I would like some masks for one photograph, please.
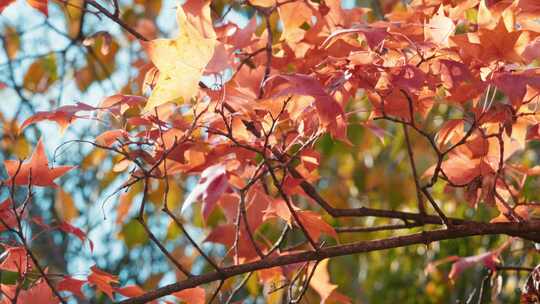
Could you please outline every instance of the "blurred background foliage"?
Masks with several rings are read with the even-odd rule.
[[[38,189],[31,212],[49,221],[67,220],[86,231],[95,244],[94,252],[78,240],[60,233],[45,233],[34,239],[32,246],[53,272],[66,272],[76,275],[94,264],[119,276],[123,284],[138,284],[147,290],[182,278],[155,246],[151,245],[143,228],[135,219],[134,211],[142,192],[142,186],[137,184],[124,193],[114,191],[126,178],[120,169],[121,159],[112,157],[105,152],[80,143],[68,143],[74,139],[91,139],[105,129],[114,127],[114,122],[80,121],[64,131],[53,123],[43,122],[19,132],[21,123],[32,114],[81,101],[96,106],[107,96],[118,93],[140,95],[146,93],[141,86],[145,74],[151,66],[139,43],[117,25],[95,11],[82,0],[49,1],[49,17],[44,16],[21,0],[7,8],[0,16],[1,43],[0,64],[0,160],[28,157],[38,139],[43,136],[49,153],[59,163],[80,166],[64,177],[56,190]],[[330,273],[340,292],[350,296],[354,303],[467,303],[472,293],[475,302],[487,271],[479,266],[466,271],[454,284],[446,278],[451,264],[440,265],[436,272],[426,275],[423,270],[430,262],[452,255],[466,256],[482,253],[504,242],[505,237],[475,237],[337,258],[330,261]],[[381,123],[373,133],[360,125],[368,116],[369,104],[361,94],[358,102],[348,104],[366,108],[351,108],[349,133],[352,146],[347,146],[325,137],[316,144],[322,158],[319,186],[323,195],[337,207],[369,207],[415,211],[416,195],[405,148],[403,131],[398,125]],[[120,0],[120,18],[149,39],[174,36],[176,24],[174,16],[176,4],[174,0]],[[180,237],[182,233],[159,210],[165,187],[164,183],[154,182],[149,199],[153,202],[148,220],[153,230],[184,266],[192,266],[195,274],[207,271],[189,244]],[[476,211],[466,203],[462,194],[447,195],[443,186],[435,185],[436,196],[444,198],[444,209],[448,214],[487,221],[497,215],[480,205]],[[243,27],[254,12],[239,1],[219,0],[212,2],[214,20],[234,22]],[[517,301],[526,273],[506,272],[502,274],[502,293],[494,300],[489,297],[490,290],[484,290],[486,302],[508,303]],[[343,1],[343,7],[364,6],[373,10],[365,17],[374,21],[393,9],[400,9],[404,2],[389,0],[363,0],[359,1]],[[507,265],[535,265],[539,263],[538,255],[524,255],[534,248],[518,240],[502,257]],[[189,229],[200,243],[223,217],[217,209],[205,226],[199,213],[189,214]],[[171,207],[178,208],[195,180],[186,176],[170,182],[168,201]],[[419,171],[424,172],[434,161],[426,141],[411,135]],[[433,131],[443,120],[457,115],[443,103],[429,114],[431,124],[422,127]],[[325,219],[331,224],[371,226],[390,223],[379,219]],[[340,234],[341,243],[388,236],[390,232]],[[256,276],[252,276],[237,298],[249,293],[255,297],[269,291],[258,286]],[[526,182],[526,198],[538,201],[539,178],[529,178]],[[216,256],[222,256],[226,250],[223,246],[204,243],[205,250]],[[281,303],[281,293],[279,288],[266,297],[266,303]],[[104,295],[94,295],[88,288],[89,303],[104,303],[108,301]],[[524,158],[524,162],[534,162],[539,147],[532,147]],[[308,291],[303,303],[319,302],[316,292]],[[281,28],[277,18],[273,18],[274,39],[278,40]],[[100,1],[103,5],[113,10],[110,1]],[[262,227],[267,230],[279,232],[277,227]],[[376,136],[377,132],[385,132],[384,140]],[[234,280],[228,280],[225,285],[234,286]],[[304,207],[313,208],[307,201]]]

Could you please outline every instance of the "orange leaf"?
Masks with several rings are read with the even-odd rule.
[[[215,165],[205,169],[202,173],[198,183],[186,199],[182,206],[181,213],[185,212],[193,203],[202,198],[203,202],[202,211],[203,209],[203,217],[207,219],[221,195],[229,188],[229,186],[226,169],[223,165]]]
[[[256,6],[265,7],[270,7],[276,4],[277,2],[277,0],[249,0],[249,3]]]
[[[506,94],[513,104],[520,104],[527,92],[527,87],[532,87],[540,90],[540,69],[529,69],[522,72],[499,72],[493,73],[493,83],[501,90]]]
[[[310,149],[306,149],[301,152],[301,154],[300,158],[303,165],[310,172],[318,168],[320,163],[320,153],[314,150]]]
[[[220,225],[213,229],[210,233],[205,240],[205,242],[212,242],[222,244],[228,248],[232,248],[234,242],[237,229],[233,224],[226,224],[224,225]],[[242,263],[246,261],[252,260],[258,257],[257,253],[250,240],[244,224],[240,230],[240,234],[238,240],[238,250],[239,262]],[[234,253],[234,249],[230,249],[229,253]],[[261,244],[258,243],[259,247],[262,248]]]
[[[56,187],[54,180],[63,175],[74,167],[70,166],[61,166],[54,168],[49,168],[48,160],[45,154],[44,147],[41,139],[40,139],[32,155],[30,160],[21,164],[19,161],[13,160],[6,160],[4,163],[7,173],[9,177],[8,184],[14,183],[16,185],[24,185],[29,184],[37,186],[49,186]]]
[[[58,304],[59,302],[58,298],[56,298],[47,282],[44,280],[40,279],[37,284],[26,290],[21,291],[17,299],[17,303],[30,303],[51,304]]]
[[[128,138],[130,136],[129,135],[125,130],[121,129],[116,129],[118,130],[111,130],[103,132],[103,133],[96,137],[95,141],[99,144],[108,147],[110,147],[116,143],[120,140],[124,140]]]
[[[514,207],[513,212],[524,220],[526,221],[530,220],[532,214],[536,211],[540,210],[540,206],[528,205],[519,205]],[[491,220],[490,219],[490,223],[503,223],[514,222],[510,217],[509,219],[510,211],[506,206],[497,200],[496,203],[497,209],[499,210],[500,214],[496,217]]]
[[[119,283],[117,277],[99,269],[95,265],[90,268],[92,272],[87,278],[89,283],[96,286],[99,290],[107,294],[109,298],[113,299],[113,293],[114,289],[111,284]]]
[[[363,35],[369,47],[373,50],[380,46],[380,45],[388,35],[387,29],[382,27],[373,27],[369,25],[360,25],[353,28],[338,30],[332,33],[323,43],[323,47],[328,47],[334,39],[342,35],[358,33]]]
[[[173,293],[172,295],[184,301],[188,304],[204,304],[206,301],[206,295],[205,290],[201,287],[197,287],[188,289]]]
[[[450,155],[449,159],[442,163],[441,167],[444,172],[450,181],[455,184],[462,185],[467,184],[475,178],[481,174],[481,163],[479,159],[472,159],[465,155],[461,153],[455,153]],[[430,170],[433,171],[433,168]]]
[[[71,122],[77,118],[81,117],[76,115],[80,111],[88,111],[95,110],[95,108],[89,105],[79,102],[74,105],[68,105],[60,107],[53,111],[48,111],[38,112],[34,115],[24,121],[20,129],[22,130],[28,126],[35,123],[45,120],[50,120],[56,122],[61,128],[62,133]]]
[[[290,222],[291,218],[291,214],[287,206],[285,201],[280,199],[272,199],[274,200],[270,200],[266,210],[263,211],[264,215],[263,220],[265,220],[271,218],[278,217],[286,221],[286,222]]]
[[[291,44],[296,43],[302,40],[306,31],[300,27],[306,24],[311,24],[311,19],[314,14],[314,11],[312,7],[301,1],[284,4],[278,7],[278,10],[280,18],[283,23],[283,32],[281,38]]]
[[[57,285],[56,288],[60,291],[68,291],[79,297],[84,299],[85,297],[81,290],[82,286],[88,281],[84,280],[81,280],[73,278],[69,276],[65,276]]]
[[[297,214],[299,219],[302,224],[306,229],[310,236],[313,240],[318,241],[322,233],[326,234],[331,236],[337,239],[337,234],[333,227],[326,223],[318,213],[311,211],[298,211]]]
[[[328,265],[329,259],[324,259],[318,264],[310,281],[310,287],[314,289],[319,295],[321,299],[320,303],[323,304],[328,301],[332,303],[351,303],[350,299],[336,290],[338,286],[330,282],[330,276],[328,272]]]
[[[4,245],[6,249],[0,256],[0,270],[5,270],[15,272],[17,272],[21,274],[25,274],[29,268],[32,268],[33,263],[28,257],[25,247],[8,247]]]
[[[140,287],[136,285],[131,285],[120,288],[116,288],[115,291],[126,297],[130,298],[139,296],[145,293],[143,289]]]
[[[455,136],[459,136],[463,133],[464,121],[461,119],[451,119],[446,121],[437,134],[437,142],[440,149],[448,142],[452,142],[452,140]]]
[[[58,189],[57,193],[55,198],[54,207],[60,219],[66,221],[70,221],[74,219],[79,216],[79,212],[77,208],[73,199],[69,193],[61,189]]]
[[[205,38],[209,38],[211,39],[216,38],[216,33],[214,29],[213,22],[211,17],[210,0],[187,0],[182,6],[186,16],[187,21],[196,28],[198,32],[202,34]]]
[[[29,5],[43,13],[46,16],[48,16],[48,0],[26,0]]]
[[[314,104],[318,114],[321,123],[334,137],[348,143],[346,132],[345,115],[342,106],[330,95],[326,91],[319,81],[311,76],[302,74],[292,74],[290,75],[280,75],[274,76],[268,79],[265,86],[268,86],[266,94],[272,97],[288,96],[294,94],[304,96],[311,96],[315,99]]]
[[[483,29],[479,30],[479,41],[483,51],[480,59],[485,62],[493,60],[505,60],[511,62],[521,62],[522,58],[520,55],[528,44],[529,40],[527,35],[521,31],[508,31],[508,30],[503,20],[499,20],[499,22],[493,30]]]
[[[3,231],[7,230],[7,229],[16,227],[17,223],[18,223],[16,215],[13,211],[11,199],[6,199],[5,201],[0,204],[0,232]]]

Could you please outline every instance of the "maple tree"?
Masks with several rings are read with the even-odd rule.
[[[454,302],[479,303],[513,301],[538,304],[540,296],[539,146],[540,62],[540,4],[533,0],[395,0],[344,2],[336,0],[161,1],[27,0],[0,0],[4,49],[0,92],[9,98],[0,113],[3,171],[0,180],[0,303],[100,303],[227,303],[262,300],[269,303],[325,303]],[[62,40],[31,50],[43,32]],[[25,20],[34,15],[41,23],[13,25],[18,16]]]

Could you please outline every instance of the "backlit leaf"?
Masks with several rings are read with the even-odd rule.
[[[180,29],[178,36],[174,39],[159,39],[143,44],[151,59],[154,64],[159,70],[159,76],[156,87],[152,91],[144,110],[147,112],[160,105],[169,102],[175,102],[181,100],[186,103],[196,94],[201,77],[204,69],[212,57],[214,51],[215,39],[211,38],[206,38],[194,25],[189,22],[183,8],[179,6],[177,12],[177,21]],[[208,5],[205,10],[209,10]]]
[[[79,213],[78,209],[75,205],[74,201],[70,194],[59,188],[56,195],[55,204],[55,209],[61,219],[69,222],[78,217]]]
[[[38,186],[56,186],[54,180],[63,175],[74,167],[69,166],[61,166],[54,168],[49,168],[48,160],[44,148],[42,141],[40,139],[29,161],[23,162],[12,160],[8,160],[4,161],[4,164],[9,177],[8,183],[13,183],[17,185],[21,185],[30,184]]]
[[[43,93],[48,90],[51,85],[58,79],[56,58],[54,54],[50,54],[50,55],[40,58],[33,62],[28,69],[24,77],[24,88],[32,92],[37,93]]]
[[[114,299],[113,296],[113,292],[114,290],[113,285],[119,282],[117,277],[97,268],[95,265],[91,267],[91,272],[87,279],[90,284],[94,285],[101,291],[108,295],[110,299]]]
[[[203,202],[202,208],[204,217],[206,220],[213,209],[217,201],[220,197],[229,187],[227,173],[223,165],[215,165],[205,169],[202,173],[199,182],[186,198],[182,206],[181,214],[183,213],[194,203],[201,198]]]

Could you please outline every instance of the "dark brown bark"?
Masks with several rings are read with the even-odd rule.
[[[428,244],[438,241],[474,236],[502,234],[521,237],[535,241],[540,241],[540,222],[524,223],[502,223],[490,224],[477,222],[454,226],[450,229],[444,229],[417,233],[408,235],[368,241],[357,242],[349,244],[332,246],[313,251],[307,251],[271,257],[254,262],[235,266],[223,267],[220,272],[212,272],[192,277],[148,292],[141,296],[118,302],[124,304],[144,303],[182,290],[225,279],[257,270],[309,261],[319,261],[326,258],[355,254],[420,244]]]

